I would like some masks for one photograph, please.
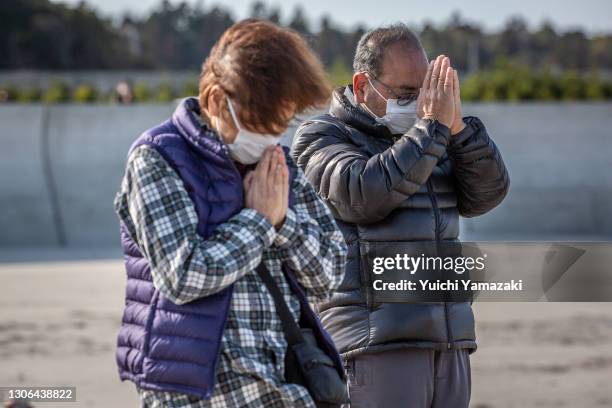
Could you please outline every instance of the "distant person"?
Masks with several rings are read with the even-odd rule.
[[[123,81],[118,82],[115,88],[115,98],[118,103],[123,104],[131,104],[134,102],[134,98],[133,89],[129,81],[121,80]]]
[[[409,252],[415,243],[443,243],[456,241],[459,234],[459,216],[472,217],[486,213],[500,203],[508,192],[509,178],[499,151],[478,117],[462,117],[458,75],[447,57],[440,56],[430,63],[417,36],[402,23],[367,32],[359,41],[354,59],[353,84],[334,90],[329,112],[306,122],[298,129],[293,144],[293,157],[335,216],[349,246],[349,253],[344,281],[329,301],[322,302],[318,307],[321,318],[345,359],[348,373],[351,408],[372,407],[429,407],[459,408],[469,406],[471,380],[469,354],[476,349],[474,318],[470,303],[374,303],[370,286],[361,262],[361,247],[370,243],[380,245],[393,244],[414,257],[421,254]]]
[[[128,278],[125,309],[115,352],[121,379],[135,381],[144,407],[315,407],[307,387],[286,380],[291,373],[285,366],[288,344],[275,302],[258,272],[263,265],[280,291],[293,321],[309,325],[340,379],[343,366],[330,338],[319,326],[308,302],[322,301],[338,286],[343,274],[346,246],[332,214],[288,156],[288,151],[277,145],[281,134],[298,111],[327,103],[330,95],[322,65],[299,35],[268,22],[247,20],[231,26],[218,41],[203,65],[198,97],[182,100],[170,119],[140,135],[130,149],[125,175],[114,205],[121,222],[121,234]]]
[[[0,88],[0,103],[5,103],[9,101],[9,94],[7,90],[5,89]]]

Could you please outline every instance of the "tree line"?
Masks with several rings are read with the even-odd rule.
[[[235,22],[229,10],[220,6],[204,7],[201,2],[195,5],[162,1],[146,15],[138,16],[125,15],[111,18],[99,14],[85,2],[72,6],[41,0],[3,0],[0,6],[0,69],[99,70],[138,69],[199,71],[201,63],[223,31]],[[466,78],[464,82],[466,96],[472,100],[587,99],[611,98],[609,76],[612,71],[612,34],[589,35],[578,29],[560,31],[548,22],[532,30],[521,17],[512,17],[499,31],[491,32],[455,13],[443,24],[413,24],[430,56],[445,53]],[[251,5],[250,16],[270,20],[293,29],[305,37],[320,56],[334,85],[350,81],[353,53],[358,40],[369,27],[363,25],[347,28],[340,26],[328,15],[314,22],[299,6],[283,17],[280,9],[256,2]],[[30,90],[31,95],[44,95],[47,90]],[[182,90],[172,90],[179,95]]]

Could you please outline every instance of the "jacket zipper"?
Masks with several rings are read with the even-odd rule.
[[[427,189],[434,213],[435,223],[435,236],[436,248],[438,256],[441,256],[441,251],[440,220],[440,215],[436,197],[433,191],[433,185],[432,187],[431,177],[427,181]],[[446,348],[451,349],[453,340],[448,315],[449,313],[448,308],[448,304],[445,300],[443,303],[444,309],[444,314],[445,322],[447,333],[447,339]]]

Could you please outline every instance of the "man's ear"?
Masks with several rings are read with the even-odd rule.
[[[368,82],[365,73],[362,72],[353,74],[353,90],[355,98],[356,103],[359,104],[363,103],[365,99],[365,90]]]

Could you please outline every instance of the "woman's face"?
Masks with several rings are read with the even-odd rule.
[[[208,108],[207,113],[210,125],[217,131],[226,144],[232,144],[236,138],[238,131],[238,129],[234,123],[228,110],[226,101],[225,100],[225,93],[219,86],[215,85],[212,88],[208,96]]]
[[[234,122],[230,113],[225,92],[219,86],[215,85],[211,90],[208,97],[208,116],[210,124],[221,136],[226,144],[231,144],[235,141],[238,134],[238,128]],[[273,129],[273,134],[280,137],[287,128],[288,124],[295,115],[295,103],[287,104],[282,113],[284,118],[285,126]],[[248,124],[240,123],[240,127],[253,132],[258,133],[255,129],[250,128]],[[232,101],[234,108],[238,114],[240,108],[235,101]]]

